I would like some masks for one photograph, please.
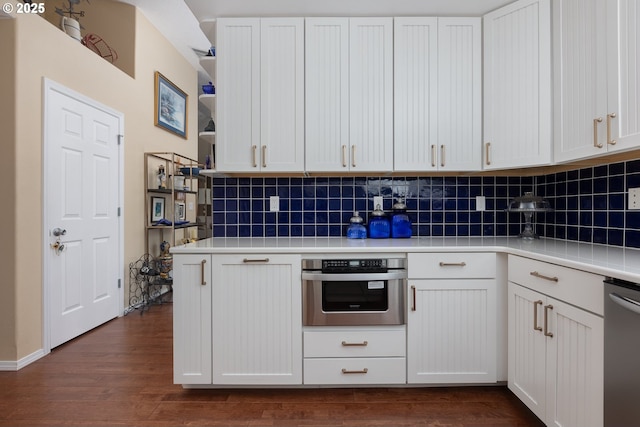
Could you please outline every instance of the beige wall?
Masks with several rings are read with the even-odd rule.
[[[15,199],[15,187],[9,184],[15,181],[16,166],[15,159],[15,84],[15,69],[13,59],[15,55],[15,22],[11,19],[0,19],[0,51],[4,57],[0,64],[0,122],[2,155],[0,155],[0,182],[4,183],[2,194],[5,204],[5,209],[0,209],[0,224],[5,224],[2,242],[0,246],[0,269],[3,273],[0,280],[0,360],[5,360],[9,357],[15,357],[16,352],[14,320],[15,316],[16,289],[15,284],[16,258],[14,248],[14,242],[18,236],[17,229],[11,225],[15,223],[16,210],[8,208],[10,203]]]
[[[43,267],[42,164],[42,84],[43,76],[123,113],[125,118],[124,167],[124,252],[125,307],[128,299],[128,264],[144,253],[144,235],[143,152],[148,151],[174,151],[189,157],[197,156],[197,72],[150,23],[139,11],[128,5],[135,22],[135,79],[102,59],[38,16],[20,15],[10,24],[0,23],[0,35],[10,32],[15,25],[15,36],[6,38],[20,41],[15,57],[15,79],[11,75],[10,67],[0,66],[1,89],[7,80],[15,81],[15,136],[7,140],[10,149],[15,148],[15,196],[13,201],[5,200],[8,206],[14,206],[15,236],[2,253],[13,252],[16,261],[3,271],[3,296],[0,300],[0,318],[3,324],[0,334],[0,361],[19,360],[42,348],[43,336],[43,312],[42,297]],[[189,94],[188,141],[154,126],[154,73],[158,70]],[[3,154],[1,166],[5,174],[9,165]],[[11,108],[11,99],[3,97],[3,108]],[[4,53],[5,37],[1,37],[0,47]],[[5,297],[15,294],[15,303]],[[13,319],[4,318],[13,311]]]

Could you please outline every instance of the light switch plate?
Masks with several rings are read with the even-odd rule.
[[[486,209],[486,201],[485,196],[476,196],[476,211],[485,211]]]
[[[270,196],[269,207],[271,212],[278,212],[279,210],[279,204],[280,204],[279,200],[279,196]]]
[[[379,205],[381,209],[384,209],[383,202],[383,197],[381,196],[374,196],[373,199],[373,209],[375,210],[377,207]]]
[[[629,188],[628,191],[628,209],[631,210],[640,210],[640,188]]]

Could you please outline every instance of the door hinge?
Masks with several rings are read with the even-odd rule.
[[[117,210],[117,216],[120,217],[121,215],[121,207],[118,207]]]
[[[122,140],[124,136],[124,135],[119,134],[118,137],[118,145],[121,145],[122,144]]]
[[[118,281],[118,289],[122,288],[121,287],[121,280],[123,280],[119,278]]]

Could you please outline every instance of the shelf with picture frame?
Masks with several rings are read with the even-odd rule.
[[[145,253],[158,257],[162,252],[160,248],[162,242],[167,242],[172,246],[178,245],[198,239],[198,227],[203,226],[197,220],[198,193],[202,178],[198,176],[202,166],[194,159],[172,152],[148,152],[144,154],[145,200],[144,218],[145,230]]]

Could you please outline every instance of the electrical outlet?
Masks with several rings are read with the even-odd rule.
[[[476,196],[476,211],[485,211],[486,209],[486,201],[485,196]]]
[[[375,210],[377,207],[379,205],[381,209],[384,209],[383,202],[383,197],[381,196],[374,196],[373,199],[373,209]]]
[[[280,202],[279,200],[279,196],[270,196],[270,203],[269,201],[270,206],[269,207],[271,212],[277,212],[280,210],[279,207]]]
[[[640,210],[640,188],[629,188],[628,191],[628,209],[631,210]]]

